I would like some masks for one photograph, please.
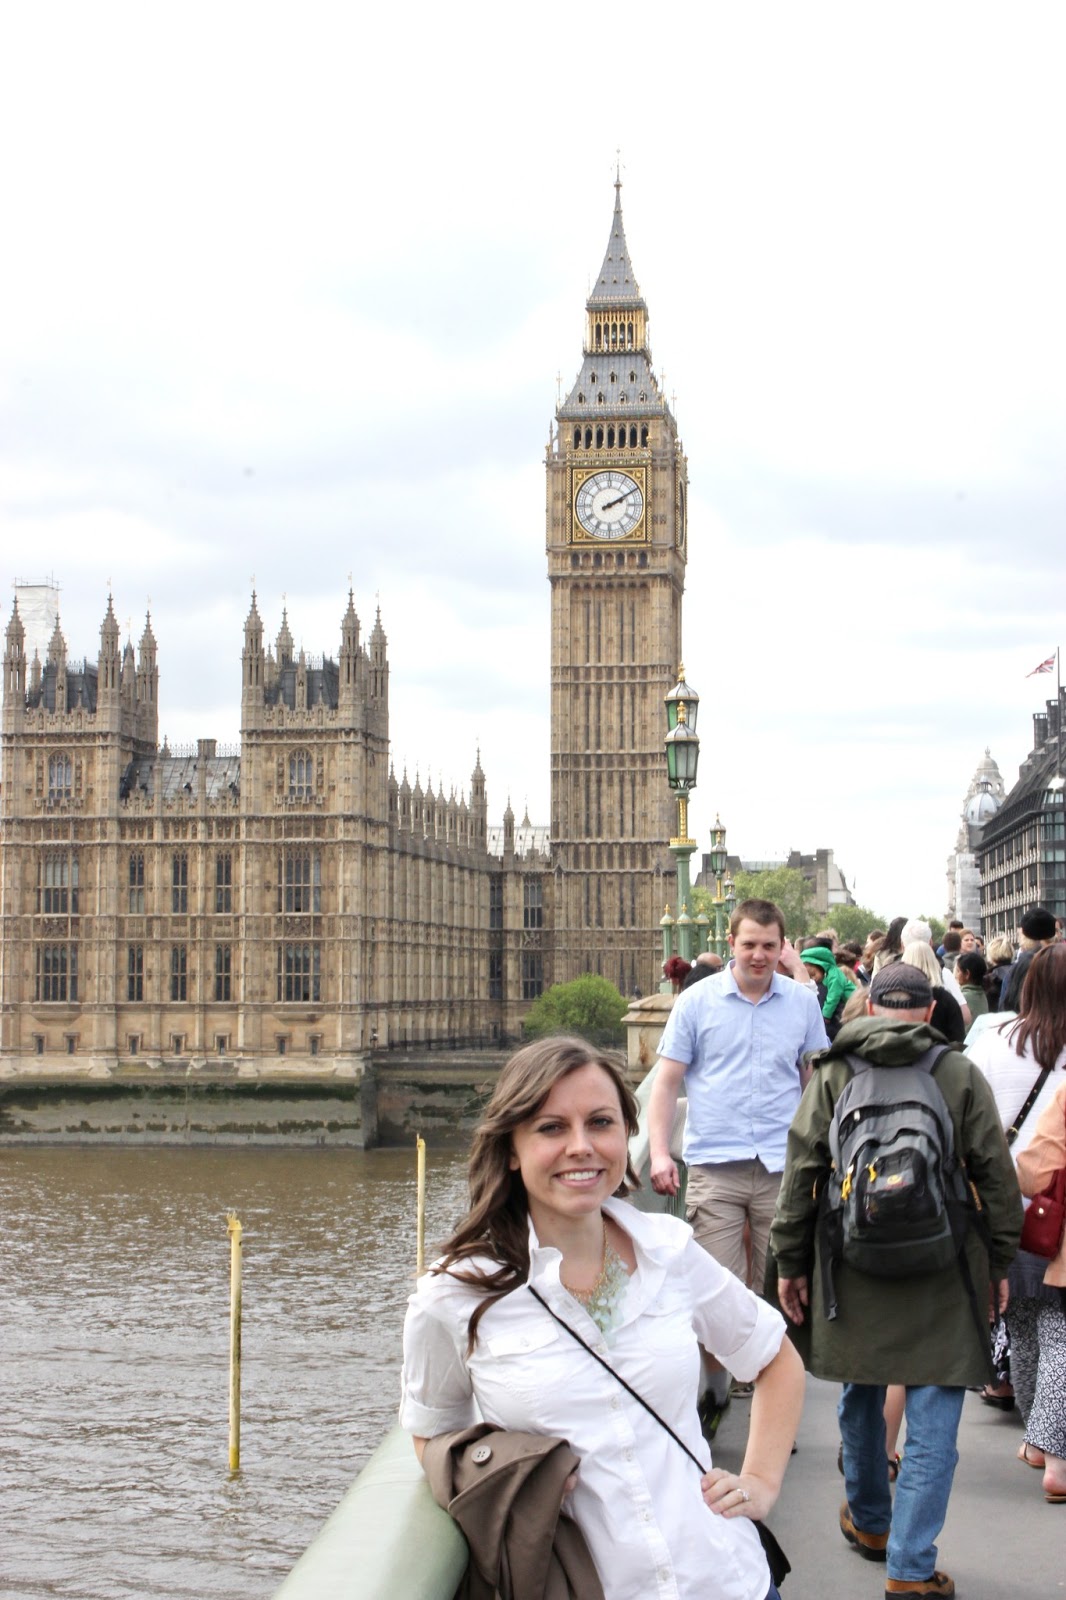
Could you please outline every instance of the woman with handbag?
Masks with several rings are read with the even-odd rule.
[[[1034,1134],[1040,1118],[1066,1080],[1066,944],[1059,943],[1039,950],[1033,957],[1023,984],[1020,1014],[984,1031],[969,1049],[970,1058],[985,1073],[993,1092],[1016,1167]],[[1010,1298],[1006,1318],[1010,1342],[1010,1367],[1015,1396],[1026,1426],[1026,1438],[1018,1453],[1020,1461],[1035,1468],[1045,1468],[1044,1451],[1029,1430],[1039,1378],[1040,1359],[1039,1326],[1045,1307],[1061,1315],[1059,1291],[1045,1283],[1046,1258],[1025,1247],[1026,1236],[1023,1231],[1023,1243],[1009,1272]],[[1058,1473],[1050,1474],[1058,1486]]]
[[[1027,1439],[1033,1465],[1044,1465],[1043,1487],[1048,1503],[1066,1504],[1066,1234],[1063,1227],[1063,1193],[1066,1188],[1066,1084],[1062,1084],[1038,1121],[1028,1144],[1018,1157],[1017,1166],[1022,1193],[1032,1200],[1029,1215],[1039,1206],[1046,1230],[1040,1247],[1049,1251],[1043,1285],[1058,1290],[1058,1305],[1046,1300],[1040,1303],[1037,1320],[1038,1360],[1034,1401],[1028,1420]]]
[[[638,1124],[636,1101],[616,1062],[580,1039],[554,1038],[527,1045],[506,1065],[473,1139],[469,1168],[470,1210],[412,1296],[405,1325],[401,1423],[412,1433],[421,1460],[428,1440],[481,1419],[493,1429],[554,1436],[567,1441],[580,1463],[567,1483],[562,1509],[584,1536],[607,1600],[636,1600],[669,1589],[683,1600],[773,1600],[777,1595],[758,1525],[777,1499],[802,1407],[803,1371],[780,1316],[695,1244],[689,1226],[673,1217],[644,1214],[617,1197],[636,1182],[628,1161],[628,1140]],[[747,1450],[739,1474],[713,1469],[696,1413],[701,1345],[754,1388]]]

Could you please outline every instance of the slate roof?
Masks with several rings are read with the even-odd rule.
[[[576,379],[566,400],[559,410],[558,416],[586,419],[598,413],[615,421],[631,416],[641,418],[661,414],[665,408],[663,397],[649,359],[644,351],[586,352]],[[604,398],[601,403],[598,397],[601,392]]]
[[[164,801],[172,801],[182,793],[193,794],[197,792],[200,768],[205,769],[208,800],[238,796],[240,789],[240,755],[202,757],[194,756],[173,756],[162,751],[157,757],[131,762],[127,767],[120,784],[120,798],[125,799],[129,794],[138,791],[153,799],[161,787]]]
[[[321,702],[328,708],[337,710],[339,694],[339,670],[336,662],[327,657],[320,667],[309,667],[305,669],[308,688],[307,705],[313,707]],[[283,703],[290,709],[296,709],[296,691],[297,665],[290,660],[279,667],[275,683],[264,690],[264,702],[269,705]]]
[[[644,305],[632,265],[625,236],[621,204],[621,183],[617,179],[615,185],[616,196],[610,234],[602,266],[588,300],[589,308],[620,303]]]
[[[74,711],[79,705],[91,712],[96,711],[98,668],[86,661],[80,668],[71,666],[66,669],[67,687],[67,708]],[[33,709],[41,707],[53,713],[56,708],[56,697],[57,663],[52,659],[48,659],[42,669],[39,691],[28,690],[26,702],[27,707]]]

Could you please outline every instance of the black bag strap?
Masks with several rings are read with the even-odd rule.
[[[602,1357],[597,1353],[577,1331],[551,1308],[541,1295],[531,1284],[526,1284],[530,1292],[556,1322],[602,1366],[660,1425],[672,1438],[696,1466],[702,1475],[704,1470],[702,1463],[651,1405]]]
[[[1006,1141],[1009,1146],[1013,1145],[1021,1128],[1045,1084],[1050,1074],[1051,1068],[1043,1068],[1040,1073],[1020,1111],[1006,1132]]]
[[[650,1404],[602,1357],[587,1342],[567,1321],[557,1314],[532,1285],[527,1283],[528,1290],[554,1320],[602,1367],[615,1379],[668,1434],[694,1464],[702,1477],[704,1466],[677,1434]],[[763,1548],[774,1584],[779,1586],[791,1570],[791,1566],[782,1548],[768,1527],[759,1519],[751,1518]]]

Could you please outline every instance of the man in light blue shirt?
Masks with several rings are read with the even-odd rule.
[[[805,1054],[829,1047],[816,991],[797,952],[786,941],[783,914],[771,901],[742,901],[731,918],[729,940],[733,958],[724,971],[679,994],[662,1037],[659,1065],[648,1108],[652,1187],[661,1194],[676,1194],[680,1176],[668,1148],[681,1083],[689,1100],[683,1154],[689,1170],[685,1205],[698,1242],[745,1283],[748,1279],[744,1225],[751,1227],[751,1285],[761,1293],[768,1239],[785,1162],[787,1134],[806,1079]],[[781,976],[779,963],[794,976]]]

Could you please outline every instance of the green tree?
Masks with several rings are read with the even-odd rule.
[[[939,918],[921,913],[920,920],[928,922],[931,932],[934,946],[940,946],[946,931],[946,923]]]
[[[628,1004],[615,986],[608,980],[593,974],[587,974],[567,983],[553,985],[533,1002],[523,1024],[523,1031],[528,1040],[555,1034],[574,1034],[600,1046],[619,1044],[624,1036],[621,1023]]]
[[[840,942],[853,942],[864,943],[871,930],[876,927],[885,930],[889,920],[879,916],[867,907],[846,905],[830,906],[824,925],[835,929]]]
[[[747,899],[757,898],[772,901],[780,908],[784,916],[787,935],[793,940],[815,930],[812,924],[812,891],[802,872],[794,868],[780,867],[756,872],[737,872],[735,879],[735,891],[737,904]],[[713,909],[707,912],[713,917]]]

